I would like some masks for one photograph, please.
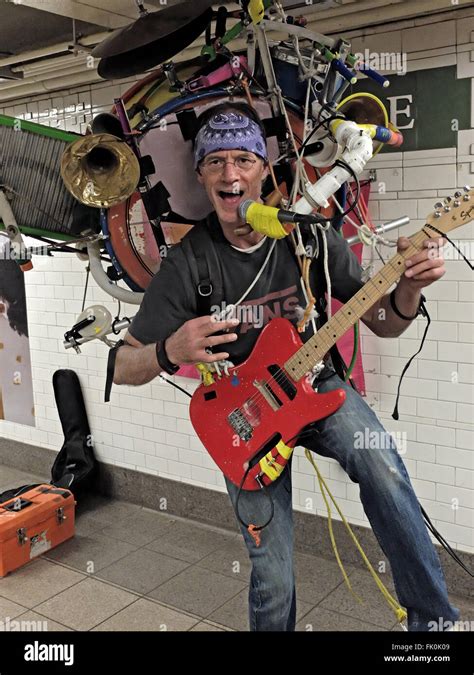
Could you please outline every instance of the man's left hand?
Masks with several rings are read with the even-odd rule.
[[[446,272],[442,248],[447,241],[442,237],[434,239],[426,239],[423,243],[423,249],[409,257],[406,261],[407,268],[400,281],[404,286],[412,288],[414,290],[418,290],[429,285],[443,276]],[[399,237],[397,244],[397,250],[400,254],[409,247],[411,243],[407,237]]]

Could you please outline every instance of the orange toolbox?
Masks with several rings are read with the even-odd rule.
[[[46,484],[35,486],[16,497],[7,500],[0,504],[0,577],[4,577],[10,572],[24,565],[36,557],[53,548],[75,535],[75,498],[70,490]]]

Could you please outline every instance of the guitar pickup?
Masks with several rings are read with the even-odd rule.
[[[254,380],[253,384],[258,391],[259,391],[270,406],[274,411],[278,411],[282,406],[282,402],[271,388],[267,382],[263,381]]]
[[[296,396],[297,392],[296,388],[289,378],[284,370],[278,364],[273,364],[269,365],[267,369],[276,383],[283,391],[287,395],[290,400],[294,400]]]

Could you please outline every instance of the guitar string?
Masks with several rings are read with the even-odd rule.
[[[291,377],[283,368],[279,368],[275,373],[270,380],[265,380],[262,382],[262,386],[269,386],[274,381],[282,387],[283,391],[285,391],[284,387],[280,384],[286,379],[291,379]],[[253,404],[257,405],[264,401],[267,402],[267,400],[263,394],[259,391],[255,394],[254,394],[247,399],[246,400],[243,405],[248,405]],[[404,258],[401,254],[397,254],[389,261],[384,266],[377,274],[381,274],[382,271],[392,265],[397,258],[397,257]],[[330,322],[335,320],[339,321],[338,317],[339,311],[319,330],[327,329]],[[400,278],[399,269],[395,268],[391,268],[396,272],[395,278],[390,281],[389,287],[395,282],[397,278]],[[360,290],[361,291],[367,286],[371,283],[374,283],[374,279],[370,279]],[[305,343],[289,358],[294,358],[300,349],[304,347],[306,343]],[[303,378],[306,372],[311,372],[308,370],[303,372],[297,381]],[[313,339],[319,332],[318,330],[308,341]],[[354,322],[350,321],[350,325],[344,331],[345,333]],[[337,338],[329,348],[328,346],[327,351],[337,342]],[[321,334],[321,338],[324,344],[325,339]],[[242,407],[236,408],[242,413]],[[357,298],[355,296],[348,302],[350,302]],[[370,295],[366,290],[366,294],[370,297]],[[376,299],[371,306],[378,300]],[[364,312],[368,310],[365,307]],[[378,290],[376,286],[377,292],[378,295]],[[386,282],[388,280],[384,278]],[[342,313],[343,317],[344,315],[343,311]],[[421,232],[417,233],[420,234]]]
[[[284,379],[291,379],[291,377],[283,368],[279,368],[272,377],[271,380],[265,380],[262,382],[262,386],[270,386],[271,382],[275,382],[280,385],[283,391],[285,391],[285,387],[280,384],[286,380]],[[262,392],[258,391],[257,393],[252,395],[245,401],[243,405],[249,405],[253,404],[255,405],[259,404],[264,401],[267,402],[267,400]],[[306,372],[311,372],[308,370],[304,370],[300,377],[299,377],[297,381],[303,378]],[[336,313],[330,321],[336,319],[338,313]],[[297,354],[299,350],[296,351],[291,358],[293,358]],[[324,344],[325,338],[321,335],[320,336]],[[236,409],[242,412],[242,406]],[[306,345],[304,344],[299,348],[301,349]],[[310,338],[311,339],[316,336],[317,333]],[[334,345],[337,340],[334,340],[333,343]],[[326,350],[328,351],[333,345]],[[375,300],[371,306],[377,301]],[[368,311],[365,308],[364,311]],[[353,325],[353,322],[349,325]],[[326,328],[329,326],[326,324]],[[391,281],[390,285],[393,283]],[[309,348],[313,348],[312,346]],[[349,326],[346,330],[350,327]]]
[[[384,289],[384,293],[398,279],[400,279],[405,270],[399,268],[393,267],[394,263],[399,263],[400,259],[404,260],[409,256],[413,255],[413,251],[406,250],[401,253],[398,253],[394,256],[378,271],[376,276],[368,281],[351,299],[349,303],[355,300],[358,302],[357,297],[358,293],[362,291],[367,286],[374,283],[377,276],[381,276],[386,283],[390,282],[388,287]],[[284,387],[280,383],[285,381],[285,379],[292,379],[283,368],[279,368],[271,379],[262,381],[262,386],[269,386],[273,381],[280,385],[283,391],[285,391]],[[259,390],[257,393],[252,395],[245,401],[243,405],[259,404],[262,402],[267,402],[267,399]],[[423,243],[416,240],[420,239],[422,235],[428,234],[422,229],[415,234],[410,240],[411,243],[416,252],[420,252],[421,248],[417,248],[417,244]],[[395,277],[392,279],[384,277],[383,270],[395,271]],[[325,325],[326,329],[331,321],[336,320],[341,311],[342,316],[346,315],[340,309]],[[305,342],[289,360],[295,357],[298,352],[307,344]],[[303,378],[306,372],[311,372],[309,371],[303,371],[297,382]],[[350,325],[354,325],[355,321],[351,321],[345,332],[349,329]],[[337,338],[327,350],[328,351],[337,342]],[[314,339],[319,331],[318,331],[307,341]],[[243,414],[242,406],[236,409]],[[371,308],[377,301],[378,297],[370,306]],[[366,294],[370,297],[370,293],[366,290]],[[441,230],[436,230],[439,234]],[[367,311],[364,307],[364,312]],[[377,295],[379,289],[377,289]],[[324,328],[323,326],[320,330]]]
[[[374,279],[369,280],[351,300],[351,301],[355,299],[358,303],[357,294],[372,282],[372,284],[379,275],[387,282],[389,281],[383,274],[383,270],[390,268],[396,271],[395,278],[391,280],[388,287],[384,290],[384,294],[392,284],[398,279],[400,279],[405,270],[402,269],[400,274],[400,268],[392,267],[397,258],[401,258],[405,260],[407,256],[411,256],[414,251],[405,250],[404,252],[398,253],[389,260],[379,271]],[[275,376],[272,376],[272,380],[267,380],[262,383],[263,386],[270,385],[271,382],[275,382],[281,386],[282,390],[286,393],[284,388],[279,382],[290,379],[292,378],[281,367],[276,371]],[[418,253],[421,249],[421,245],[418,249],[416,245],[417,243],[419,245],[423,243],[416,240],[420,239],[422,235],[427,235],[426,231],[423,228],[410,239],[412,245]],[[262,401],[266,401],[265,397],[261,392],[258,392],[244,402],[244,405],[255,404],[260,403],[260,397]],[[435,227],[431,227],[429,223],[425,223],[425,227],[429,227],[441,235],[445,234]],[[348,319],[341,310],[345,307],[343,306],[331,319],[331,321],[337,317],[340,312],[345,319]],[[291,358],[293,358],[305,345],[303,344]],[[311,340],[315,338],[318,332],[318,331],[309,339]],[[301,380],[305,373],[304,371],[297,381]],[[235,409],[244,414],[242,408]],[[354,325],[355,321],[350,321],[350,325]],[[369,306],[371,307],[374,305],[377,300],[376,300]],[[337,340],[334,340],[331,346],[332,347]],[[456,227],[460,225],[465,223],[458,223]],[[330,322],[327,322],[326,327],[327,327]],[[370,298],[370,294],[367,291],[367,293]],[[350,326],[345,330],[347,331]],[[250,424],[249,420],[247,420]]]

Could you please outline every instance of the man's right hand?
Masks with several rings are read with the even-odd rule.
[[[206,348],[235,341],[239,336],[235,333],[230,332],[217,336],[213,334],[222,331],[227,331],[239,325],[239,319],[231,319],[223,321],[219,321],[212,315],[192,319],[186,322],[165,341],[165,349],[169,360],[174,364],[211,363],[229,358],[228,352],[212,353],[205,352]]]

